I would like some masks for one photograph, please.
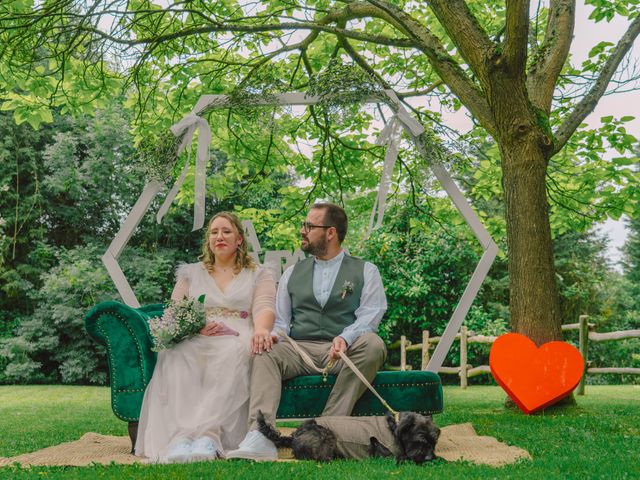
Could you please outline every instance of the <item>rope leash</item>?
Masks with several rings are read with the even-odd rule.
[[[348,357],[344,352],[340,351],[339,354],[342,360],[363,383],[374,395],[389,412],[393,414],[397,423],[399,420],[399,412],[393,409],[378,393],[371,384],[353,362]],[[277,333],[291,344],[292,346],[301,357],[305,364],[317,372],[322,374],[323,378],[323,382],[326,382],[328,374],[334,364],[334,360],[330,359],[327,365],[322,369],[318,368],[306,352],[290,337],[283,330],[278,330]]]
[[[290,337],[283,331],[279,329],[275,332],[277,333],[291,344],[294,349],[300,356],[304,362],[310,368],[321,374],[323,379],[323,382],[326,383],[329,372],[335,363],[334,359],[330,359],[326,366],[323,368],[318,368],[308,354],[299,346],[297,342]]]

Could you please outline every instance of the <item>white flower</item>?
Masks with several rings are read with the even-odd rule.
[[[199,301],[191,298],[187,298],[178,302],[173,302],[166,307],[161,317],[154,317],[149,320],[149,328],[154,344],[153,351],[160,351],[172,347],[184,339],[193,335],[197,334],[206,323],[204,305]]]
[[[349,294],[353,293],[354,289],[354,287],[353,283],[349,281],[345,281],[342,287],[341,294],[341,299],[345,298],[347,294]]]

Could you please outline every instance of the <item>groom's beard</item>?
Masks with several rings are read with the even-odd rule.
[[[301,249],[305,252],[317,257],[318,256],[322,256],[326,254],[327,250],[327,241],[325,237],[323,237],[315,242],[311,242],[308,238],[306,238],[307,242],[306,245],[301,245]]]

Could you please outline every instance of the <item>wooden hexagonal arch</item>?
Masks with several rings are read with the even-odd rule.
[[[443,362],[497,254],[497,246],[448,173],[441,165],[429,162],[429,166],[480,243],[484,251],[456,308],[427,366],[427,370],[437,373]],[[230,107],[230,98],[225,95],[204,95],[198,101],[192,112],[171,128],[172,132],[182,139],[178,154],[190,144],[195,130],[199,128],[198,150],[196,161],[194,220],[194,230],[201,228],[204,223],[205,170],[211,134],[206,120],[198,115],[206,109]],[[164,188],[160,182],[153,180],[147,184],[102,258],[103,262],[125,303],[133,307],[141,306],[119,265],[118,259],[155,197]],[[392,90],[384,90],[386,98],[374,97],[365,99],[363,103],[387,103],[394,112],[393,122],[404,129],[425,159],[429,161],[426,149],[421,137],[424,129],[406,110]],[[300,92],[289,92],[255,100],[255,105],[313,105],[319,102],[319,97],[309,97]],[[189,167],[187,163],[178,180],[169,193],[157,216],[159,222],[178,191]],[[381,187],[371,220],[378,207],[378,227],[381,223],[386,194]],[[392,167],[383,170],[383,184],[386,176],[391,176],[396,145],[389,141],[387,155]],[[301,255],[297,252],[286,257],[286,266],[297,260]],[[270,255],[277,260],[279,270],[281,256]],[[254,238],[254,251],[260,251],[259,245],[255,248],[256,238]],[[394,135],[389,128],[385,135]]]

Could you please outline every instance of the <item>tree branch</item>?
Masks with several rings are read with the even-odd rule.
[[[506,15],[505,36],[503,53],[503,57],[510,74],[524,79],[526,63],[529,26],[529,0],[506,0]]]
[[[564,122],[557,130],[555,135],[554,154],[558,152],[564,145],[582,122],[595,108],[599,100],[605,92],[610,81],[618,67],[640,33],[640,16],[637,16],[631,23],[627,30],[613,50],[603,67],[598,78],[591,89],[576,106],[573,111]]]
[[[357,52],[355,50],[344,36],[338,34],[337,38],[340,45],[354,61],[357,64],[373,78],[374,78],[386,89],[392,89],[391,85],[373,69],[361,55]]]
[[[546,113],[550,113],[556,82],[567,59],[572,41],[575,22],[575,0],[551,0],[544,42],[538,52],[528,72],[527,85],[530,98],[532,104]]]
[[[319,31],[313,31],[301,41],[295,44],[289,45],[285,45],[281,48],[265,54],[255,62],[250,70],[244,77],[239,86],[243,85],[258,69],[272,59],[286,52],[297,50],[306,50],[312,42],[316,39],[319,34]]]
[[[376,6],[388,13],[397,23],[402,24],[406,35],[417,43],[417,48],[423,52],[438,75],[448,86],[451,90],[493,136],[496,132],[496,127],[489,106],[483,93],[469,78],[454,58],[449,55],[439,39],[430,30],[399,8],[389,3],[379,0],[368,0],[371,4]]]
[[[465,60],[484,85],[488,84],[488,68],[487,58],[493,55],[495,51],[495,46],[468,7],[464,0],[434,0],[429,2],[429,6],[445,29],[456,46],[460,54]]]
[[[405,39],[371,35],[360,32],[336,28],[318,23],[306,22],[289,22],[289,23],[255,25],[241,25],[221,24],[210,26],[191,28],[152,38],[143,38],[135,40],[127,40],[116,37],[97,29],[86,29],[91,33],[111,42],[128,46],[134,46],[165,42],[179,38],[214,33],[260,33],[272,31],[288,31],[311,30],[343,35],[356,40],[401,48],[414,48],[416,44]]]
[[[397,96],[402,99],[403,98],[413,97],[420,96],[425,96],[429,94],[439,87],[445,83],[441,80],[438,80],[430,86],[425,89],[421,90],[404,92],[397,92]]]

